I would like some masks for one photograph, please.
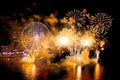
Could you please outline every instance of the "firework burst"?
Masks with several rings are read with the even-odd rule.
[[[85,15],[84,17],[83,12],[79,11],[81,10],[75,9],[74,10],[70,10],[65,16],[66,21],[67,19],[67,23],[71,28],[71,24],[75,29],[80,30],[80,29],[85,23]]]
[[[90,23],[93,27],[94,31],[95,29],[97,33],[98,32],[100,34],[101,34],[105,35],[109,29],[112,25],[112,21],[111,16],[110,16],[105,13],[98,13],[96,14],[95,15],[95,16],[91,18]]]

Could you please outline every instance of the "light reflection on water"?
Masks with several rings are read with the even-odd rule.
[[[94,80],[102,80],[104,73],[104,67],[102,66],[99,65],[101,64],[96,64],[95,67],[94,76]]]
[[[25,74],[26,79],[29,80],[35,80],[36,68],[35,64],[22,64],[22,70],[23,74]]]
[[[77,69],[76,80],[81,80],[81,76],[82,72],[81,70],[81,66],[78,66]]]
[[[42,62],[32,63],[19,63],[18,60],[20,59],[14,59],[6,58],[2,59],[4,58],[0,58],[0,63],[1,61],[0,65],[2,65],[2,63],[6,64],[8,68],[11,68],[8,70],[11,70],[11,75],[12,73],[12,72],[19,71],[20,71],[21,74],[24,78],[24,80],[52,80],[50,79],[55,80],[103,80],[104,70],[104,66],[103,66],[99,64],[98,63],[94,65],[94,64],[82,66],[81,68],[81,66],[77,66],[75,65],[71,67],[68,70],[67,68],[63,70],[66,70],[65,73],[66,71],[66,74],[60,73],[62,71],[59,71],[64,69],[60,69],[60,66],[59,68],[57,64],[57,67],[53,66],[55,67],[52,66],[52,67],[45,64],[40,63]],[[58,74],[58,72],[56,73],[52,73],[58,71],[60,72]],[[55,69],[56,71],[53,71]],[[52,70],[53,72],[51,72]],[[51,78],[52,77],[54,78]],[[57,77],[59,78],[56,78]]]

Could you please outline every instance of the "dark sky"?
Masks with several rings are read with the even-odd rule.
[[[33,10],[30,12],[33,13],[33,12],[36,13],[40,12],[44,14],[51,13],[55,11],[56,10],[58,10],[61,14],[61,15],[68,11],[69,10],[74,9],[78,9],[82,10],[83,8],[87,8],[87,10],[91,13],[95,13],[99,11],[101,11],[109,13],[111,15],[113,11],[113,4],[112,6],[113,2],[110,0],[2,0],[0,3],[0,14],[2,15],[6,15],[11,14],[15,12],[17,13],[18,12],[22,12],[27,13],[26,7],[27,9],[28,7]]]

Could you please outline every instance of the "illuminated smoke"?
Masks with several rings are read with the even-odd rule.
[[[91,14],[87,12],[87,9],[83,9],[83,11],[76,9],[68,11],[63,18],[64,19],[58,19],[56,13],[52,13],[47,16],[45,14],[44,16],[40,14],[35,14],[29,15],[26,19],[25,16],[23,13],[13,13],[12,15],[13,17],[20,16],[20,19],[15,19],[15,20],[10,16],[4,17],[0,17],[0,18],[5,24],[5,21],[7,21],[6,24],[10,26],[11,30],[9,30],[12,38],[13,42],[19,43],[16,48],[21,50],[25,50],[30,54],[26,54],[27,57],[25,59],[30,62],[31,62],[42,57],[47,57],[52,58],[50,56],[54,57],[57,52],[58,52],[58,55],[63,55],[64,51],[63,47],[64,48],[68,50],[69,50],[69,55],[66,55],[63,61],[63,64],[65,59],[67,63],[68,62],[74,63],[77,65],[88,64],[90,60],[88,56],[89,56],[89,51],[94,50],[94,51],[98,50],[100,52],[96,52],[97,56],[97,60],[101,51],[105,50],[106,46],[108,43],[108,42],[105,36],[108,31],[112,25],[112,21],[111,16],[110,16],[105,13],[98,13],[92,16],[91,15]],[[29,6],[25,8],[29,11],[33,11],[32,10]],[[35,6],[37,5],[36,2],[33,2],[32,5]],[[39,25],[43,26],[45,27],[38,27]],[[60,26],[65,26],[63,27]],[[101,36],[102,34],[102,38]]]

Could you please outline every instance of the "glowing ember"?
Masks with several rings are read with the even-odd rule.
[[[103,41],[100,41],[100,47],[103,47],[105,45],[105,41],[101,40]]]
[[[62,45],[67,45],[68,41],[69,41],[67,37],[63,36],[61,38],[60,36],[59,43]]]
[[[83,41],[83,44],[86,46],[90,46],[91,44],[90,39],[87,39]]]
[[[95,39],[93,34],[88,32],[87,32],[82,36],[81,37],[80,41],[82,48],[89,48],[93,47],[96,42],[96,39]]]

